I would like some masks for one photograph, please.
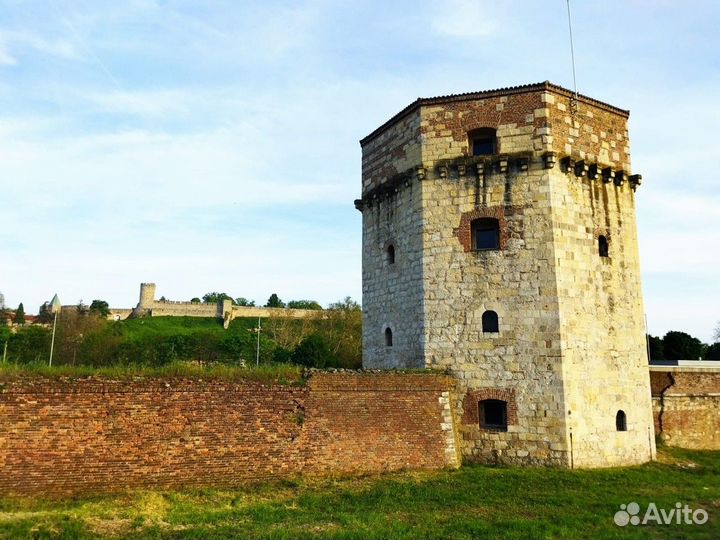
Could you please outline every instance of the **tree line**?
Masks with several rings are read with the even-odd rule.
[[[107,302],[96,300],[88,306],[81,302],[76,306],[63,308],[57,317],[53,364],[104,366],[120,364],[162,365],[175,361],[243,363],[255,362],[258,357],[261,362],[289,362],[311,367],[334,367],[357,368],[361,366],[362,313],[359,304],[348,297],[328,306],[321,317],[306,319],[277,318],[261,320],[258,337],[257,318],[235,319],[226,331],[217,319],[175,317],[145,317],[123,321],[110,321],[107,317],[109,310]],[[0,355],[7,344],[7,360],[16,363],[47,362],[52,338],[52,324],[14,327],[0,326]],[[44,323],[52,323],[55,316],[45,304],[39,317]],[[212,292],[205,296],[212,300]]]
[[[669,331],[662,337],[648,335],[649,351],[651,360],[695,360],[699,359],[712,360],[720,360],[720,321],[714,332],[714,343],[710,344],[705,344],[699,339],[681,331]]]

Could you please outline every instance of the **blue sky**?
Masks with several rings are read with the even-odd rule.
[[[30,313],[57,291],[64,304],[101,298],[120,308],[135,306],[140,281],[157,281],[159,295],[183,300],[215,289],[264,302],[273,291],[285,299],[314,298],[325,304],[348,295],[360,299],[360,216],[351,203],[360,194],[360,139],[415,98],[549,80],[568,87],[572,85],[565,0],[364,2],[360,1],[252,2],[0,0],[0,196],[5,226],[0,229],[0,290],[12,308],[22,300]],[[720,8],[716,2],[624,1],[579,2],[572,2],[579,91],[629,110],[633,169],[645,177],[637,201],[645,303],[651,334],[683,329],[708,342],[720,317],[720,195],[717,190],[719,100]]]

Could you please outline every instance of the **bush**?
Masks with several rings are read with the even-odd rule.
[[[51,331],[46,328],[38,326],[32,326],[24,328],[15,334],[9,335],[7,355],[9,360],[21,363],[27,363],[47,359],[49,356],[51,336]]]
[[[337,359],[331,354],[330,349],[325,339],[320,334],[312,334],[303,340],[291,355],[291,361],[297,364],[309,367],[323,368],[328,367],[337,367]]]

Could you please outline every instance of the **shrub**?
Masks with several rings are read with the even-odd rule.
[[[332,354],[326,341],[320,334],[312,334],[303,340],[291,355],[292,362],[304,366],[321,368],[337,366],[337,360]]]

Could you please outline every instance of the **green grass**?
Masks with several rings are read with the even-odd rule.
[[[0,363],[0,381],[8,381],[22,377],[34,376],[54,379],[61,378],[84,378],[91,377],[118,380],[124,380],[140,378],[186,378],[210,380],[215,379],[230,381],[239,381],[243,380],[290,385],[304,385],[306,380],[302,367],[290,364],[266,364],[258,366],[241,367],[232,365],[216,364],[206,366],[185,362],[174,362],[164,366],[156,367],[140,365],[119,365],[107,367],[77,366],[48,366],[45,362],[24,364]]]
[[[171,491],[146,491],[74,500],[57,501],[0,499],[0,539],[33,538],[394,538],[410,539],[427,538],[569,538],[720,538],[720,452],[696,452],[664,449],[659,462],[631,468],[581,471],[535,468],[501,468],[468,465],[458,470],[415,473],[401,473],[350,479],[303,480],[226,489]],[[635,501],[643,507],[654,501],[659,508],[672,509],[677,501],[708,510],[711,519],[704,525],[656,525],[616,527],[612,519],[620,504]]]

